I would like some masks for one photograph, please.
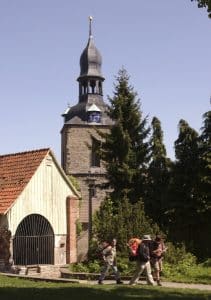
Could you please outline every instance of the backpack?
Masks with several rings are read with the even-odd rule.
[[[136,253],[131,252],[130,254],[129,252],[129,261],[137,261],[138,259],[138,254]]]
[[[137,261],[138,259],[139,254],[138,251],[139,246],[138,241],[139,240],[135,238],[131,238],[133,239],[130,239],[128,243],[129,249],[129,261]]]

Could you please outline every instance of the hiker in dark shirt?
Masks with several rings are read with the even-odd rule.
[[[137,266],[134,274],[131,279],[129,283],[131,285],[135,285],[138,281],[140,276],[143,272],[145,270],[146,272],[147,282],[149,285],[153,285],[155,284],[151,273],[150,258],[150,254],[149,243],[151,243],[151,239],[150,235],[144,235],[140,243],[138,251],[140,251],[138,253]]]

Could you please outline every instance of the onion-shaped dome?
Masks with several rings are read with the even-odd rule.
[[[89,76],[91,76],[102,77],[101,70],[102,59],[101,55],[99,51],[96,47],[94,43],[93,38],[94,37],[90,36],[86,47],[82,53],[80,59],[80,77]]]
[[[102,57],[99,51],[95,46],[92,34],[92,19],[93,19],[90,15],[89,19],[90,23],[89,24],[89,39],[86,47],[83,51],[80,58],[80,74],[79,78],[87,77],[99,77],[103,79],[101,72]]]

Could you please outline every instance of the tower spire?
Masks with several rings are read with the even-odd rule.
[[[92,37],[92,23],[93,17],[91,16],[89,16],[89,37]]]

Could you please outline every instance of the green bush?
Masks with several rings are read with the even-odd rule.
[[[164,277],[169,278],[178,277],[182,275],[187,275],[189,271],[190,267],[196,267],[196,261],[197,261],[196,257],[192,254],[188,252],[187,253],[185,247],[182,243],[182,245],[176,245],[176,247],[173,243],[169,242],[165,244],[168,248],[163,259],[164,263],[163,273]]]
[[[206,267],[211,267],[211,258],[207,259],[206,261],[201,264],[201,266]]]
[[[174,264],[169,263],[164,259],[162,277],[166,280],[181,282],[196,283],[200,283],[211,284],[211,267],[206,267],[207,261],[203,264],[196,264],[196,259],[191,253],[186,253],[183,257],[178,263]],[[70,267],[71,272],[93,273],[99,273],[102,265],[102,262],[99,260],[96,260],[88,262],[73,264]],[[120,272],[122,276],[130,276],[134,273],[136,266],[136,262],[130,262],[127,257],[117,256],[117,265]],[[112,273],[112,270],[109,271]],[[209,258],[208,264],[210,260]]]
[[[98,262],[100,261],[94,260],[93,262],[89,262],[87,266],[89,270],[90,273],[99,273],[101,268],[101,263]]]
[[[167,248],[168,248],[164,256],[165,262],[166,262],[172,265],[177,265],[179,261],[180,262],[181,262],[185,260],[191,260],[191,263],[196,263],[196,257],[193,255],[187,252],[185,247],[184,244],[182,244],[174,245],[173,243],[169,242],[168,242],[165,244]],[[188,253],[188,258],[187,256]]]
[[[117,239],[117,250],[126,256],[128,251],[127,243],[130,238],[135,237],[141,237],[145,234],[150,234],[154,237],[157,232],[161,232],[157,224],[156,224],[145,214],[143,201],[141,200],[134,204],[132,204],[125,198],[118,202],[118,207],[114,206],[110,198],[103,200],[99,209],[93,217],[93,235],[94,239],[98,241],[98,244],[104,240],[115,238]],[[93,255],[91,247],[89,255]]]
[[[73,272],[89,273],[89,269],[86,263],[78,263],[74,264],[71,264],[69,267],[70,271]]]
[[[71,272],[92,273],[99,273],[101,268],[101,263],[99,261],[95,260],[94,261],[78,263],[74,264],[71,264],[69,268]]]

